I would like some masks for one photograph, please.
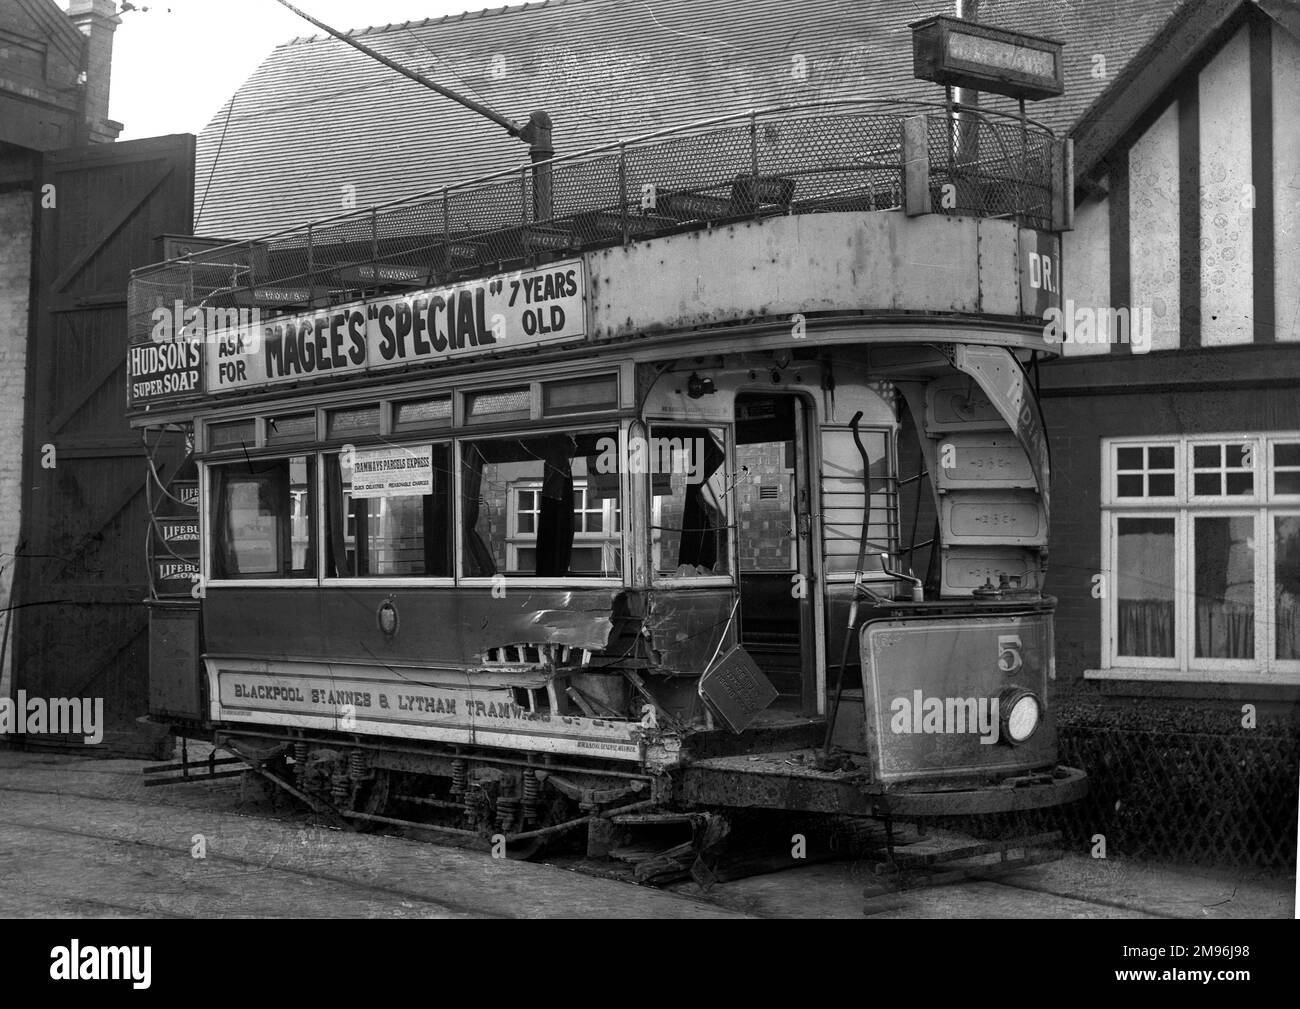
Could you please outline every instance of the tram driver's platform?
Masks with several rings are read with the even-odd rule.
[[[817,768],[819,750],[809,747],[780,751],[709,757],[697,760],[683,771],[679,787],[682,802],[706,805],[793,810],[863,816],[914,816],[959,815],[1020,811],[1047,807],[1082,798],[1087,792],[1087,775],[1080,769],[1060,767],[1008,777],[994,783],[965,781],[939,789],[928,781],[925,790],[912,790],[903,785],[886,786],[871,780],[866,754],[850,755],[850,767],[828,771]]]

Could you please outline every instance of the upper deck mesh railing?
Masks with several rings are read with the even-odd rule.
[[[1050,227],[1052,180],[1051,133],[1040,125],[995,113],[964,111],[955,118],[943,106],[905,102],[846,102],[781,108],[720,118],[491,176],[137,270],[133,275],[129,303],[131,343],[148,341],[153,310],[182,301],[188,308],[257,305],[261,309],[297,311],[337,304],[404,287],[428,287],[533,265],[567,254],[735,221],[773,215],[897,209],[904,205],[903,122],[925,116],[932,208],[934,212],[1017,219],[1029,227]],[[549,175],[550,213],[540,213],[535,179]]]

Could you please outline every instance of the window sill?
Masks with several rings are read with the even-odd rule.
[[[1103,694],[1158,694],[1164,696],[1209,696],[1220,697],[1242,695],[1258,696],[1260,689],[1278,692],[1288,696],[1300,696],[1300,672],[1270,674],[1229,671],[1214,674],[1199,671],[1191,673],[1173,669],[1120,668],[1085,669],[1084,680],[1098,682]]]

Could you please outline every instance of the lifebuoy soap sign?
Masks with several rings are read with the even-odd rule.
[[[375,300],[334,306],[311,313],[277,317],[218,342],[206,355],[206,392],[218,394],[253,387],[414,365],[582,339],[586,335],[585,270],[579,259],[445,287],[431,288]]]
[[[350,494],[355,499],[424,495],[433,493],[432,480],[433,467],[432,444],[408,447],[390,447],[352,451],[351,482]],[[342,471],[344,478],[349,477],[349,468],[343,464]]]

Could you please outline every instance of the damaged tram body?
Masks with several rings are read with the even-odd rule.
[[[940,108],[856,106],[750,114],[548,164],[547,203],[527,199],[533,168],[250,242],[202,247],[133,275],[131,301],[134,347],[179,343],[185,352],[133,353],[129,409],[150,450],[151,716],[186,737],[210,739],[303,799],[354,821],[425,822],[520,843],[583,826],[594,832],[627,815],[752,808],[897,818],[1041,808],[1083,795],[1085,775],[1059,766],[1048,686],[1053,672],[1052,598],[1045,594],[1050,475],[1048,444],[1027,366],[1046,352],[1041,312],[1059,301],[1059,213],[1070,202],[1060,142],[1021,121],[978,116],[982,156],[954,164],[951,113]]]

